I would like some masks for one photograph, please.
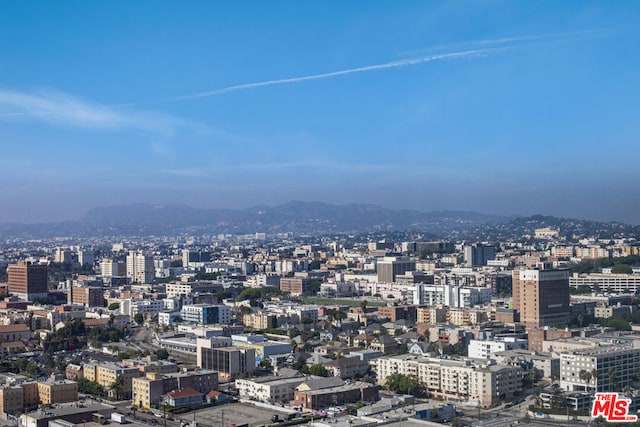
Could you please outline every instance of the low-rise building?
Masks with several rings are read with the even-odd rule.
[[[492,406],[502,401],[510,399],[521,391],[523,372],[521,368],[516,366],[500,366],[492,362],[482,362],[470,359],[444,359],[425,357],[407,354],[403,355],[378,358],[374,362],[379,384],[384,384],[389,376],[394,374],[415,375],[420,382],[424,384],[429,394],[436,398],[446,400],[475,402],[481,406],[486,407]]]
[[[272,404],[278,404],[287,403],[293,400],[296,387],[300,384],[305,381],[305,378],[301,376],[291,376],[287,377],[273,376],[259,378],[243,379],[236,379],[235,384],[241,398],[254,400]]]
[[[162,400],[162,396],[171,391],[191,388],[203,394],[206,394],[213,390],[217,390],[218,386],[218,373],[213,371],[200,370],[192,372],[164,374],[150,373],[145,377],[134,378],[132,381],[132,404],[141,408],[148,408],[154,405],[158,405]]]
[[[204,394],[197,391],[192,388],[185,388],[187,389],[175,390],[168,393],[163,396],[163,403],[167,405],[175,408],[186,407],[198,407],[203,405],[204,401]]]
[[[218,372],[219,379],[227,381],[234,380],[238,374],[244,374],[253,372],[256,367],[256,351],[252,348],[228,347],[216,348],[212,346],[212,340],[199,338],[197,341],[197,365],[203,369],[213,370]]]
[[[369,371],[370,367],[369,363],[357,357],[346,357],[344,358],[339,358],[328,363],[325,366],[327,370],[332,376],[344,379],[354,378],[363,376]]]
[[[201,324],[227,324],[231,323],[231,307],[224,305],[196,304],[191,305],[186,305],[182,307],[181,316],[185,321]]]
[[[379,387],[369,383],[356,381],[356,382],[345,383],[340,380],[340,383],[332,382],[327,378],[319,380],[308,380],[297,386],[294,395],[294,405],[304,411],[308,411],[321,410],[337,404],[346,404],[360,402],[374,402],[379,400]]]
[[[634,348],[629,345],[608,345],[561,355],[560,366],[560,387],[567,391],[589,391],[606,392],[619,390],[637,380],[637,375],[640,370],[640,349]]]
[[[550,353],[532,352],[528,350],[506,350],[508,351],[494,353],[494,357],[497,363],[502,365],[519,366],[526,372],[533,370],[537,372],[539,377],[547,379],[554,379],[559,377],[560,371],[560,358],[558,354]]]
[[[12,324],[8,325],[0,325],[0,339],[4,342],[13,342],[21,340],[27,340],[31,338],[32,332],[27,324]]]
[[[127,366],[123,364],[106,362],[107,363],[89,363],[83,365],[83,376],[89,380],[96,382],[107,390],[110,397],[121,400],[124,399],[131,399],[132,393],[132,379],[137,377],[142,376],[142,372],[136,367]]]
[[[241,348],[249,348],[255,350],[256,364],[268,358],[273,355],[289,353],[291,352],[291,346],[290,342],[271,341],[267,340],[266,341],[262,335],[231,335],[232,345]]]
[[[78,401],[78,387],[77,382],[69,380],[50,378],[52,379],[42,382],[38,382],[38,391],[39,399],[42,404],[49,405],[60,403],[73,402]]]
[[[520,339],[513,337],[504,337],[499,339],[489,340],[470,340],[468,348],[468,356],[472,358],[485,359],[492,359],[494,354],[498,352],[503,352],[508,350],[523,349],[528,349],[528,339]]]

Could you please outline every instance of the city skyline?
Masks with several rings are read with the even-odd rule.
[[[534,5],[494,1],[462,6],[453,2],[366,3],[366,7],[338,2],[317,4],[282,3],[278,9],[257,2],[231,6],[195,1],[188,6],[165,2],[150,4],[8,3],[0,5],[0,137],[3,143],[0,222],[45,222],[79,218],[91,208],[136,203],[189,205],[200,208],[239,208],[301,200],[340,204],[368,203],[396,209],[477,211],[488,214],[513,215],[544,214],[638,224],[640,202],[635,184],[640,174],[633,161],[638,153],[638,44],[637,22],[640,7],[632,2],[541,2]]]

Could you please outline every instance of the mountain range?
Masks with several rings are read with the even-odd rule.
[[[516,231],[520,233],[532,232],[533,228],[545,226],[559,226],[566,233],[576,232],[621,233],[634,234],[640,231],[638,227],[621,224],[540,216],[524,217],[488,215],[470,211],[438,211],[424,212],[413,210],[397,210],[369,204],[334,205],[320,202],[294,201],[274,206],[261,205],[242,209],[204,209],[181,205],[156,206],[147,204],[102,207],[91,209],[80,220],[42,224],[0,224],[0,239],[34,239],[61,236],[77,237],[174,235],[183,234],[243,234],[261,232],[272,234],[286,232],[297,234],[311,234],[350,233],[400,230],[418,231],[442,238],[504,238]]]

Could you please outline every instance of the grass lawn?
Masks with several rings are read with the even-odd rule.
[[[303,300],[304,305],[305,304],[330,305],[345,305],[353,307],[359,307],[361,303],[361,300],[330,298],[312,297],[308,297]],[[370,307],[384,306],[386,303],[380,302],[367,300],[367,306]]]

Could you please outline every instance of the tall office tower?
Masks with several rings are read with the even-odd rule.
[[[182,252],[183,267],[198,267],[207,262],[211,262],[211,253],[206,251],[198,250],[194,250],[184,249]]]
[[[87,265],[89,266],[93,266],[95,260],[93,250],[87,249],[81,249],[78,253],[78,261],[81,266]]]
[[[480,266],[486,266],[488,261],[495,259],[495,247],[491,245],[475,244],[471,245],[464,245],[464,257],[465,265],[469,267]]]
[[[153,282],[155,276],[154,265],[152,256],[148,256],[139,251],[130,251],[128,256],[126,258],[126,268],[127,276],[131,278],[132,282],[143,283],[145,284]]]
[[[72,255],[70,250],[68,249],[61,248],[57,248],[54,257],[54,262],[57,263],[71,263],[72,261]]]
[[[566,325],[569,319],[569,279],[570,273],[568,269],[550,270],[528,269],[514,269],[513,274],[512,284],[513,296],[513,308],[519,312],[521,322],[527,327],[541,327],[562,324]]]
[[[377,261],[377,274],[379,283],[390,283],[395,282],[396,276],[406,273],[408,271],[415,271],[416,265],[415,260],[405,257],[385,257]]]
[[[46,299],[48,295],[47,264],[32,264],[26,261],[20,261],[16,264],[12,264],[7,267],[8,281],[8,288],[9,292],[15,295],[19,298],[23,300],[31,301],[35,299]]]

